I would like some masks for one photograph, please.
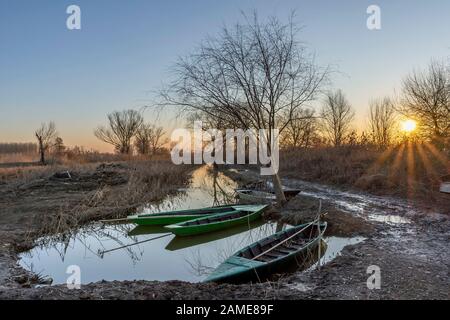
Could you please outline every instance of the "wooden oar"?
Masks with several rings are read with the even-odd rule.
[[[291,236],[280,242],[276,245],[260,254],[252,258],[251,260],[254,260],[262,256],[276,248],[287,241],[291,239],[300,233],[313,224],[318,220],[314,220],[303,228]]]
[[[117,222],[128,221],[128,218],[120,218],[116,219],[112,219],[104,220],[99,220],[99,222],[104,223],[112,223]]]
[[[130,244],[115,248],[103,251],[98,251],[98,253],[101,257],[102,256],[106,253],[129,247],[139,244],[140,244],[154,240],[156,240],[173,234],[171,233],[167,233],[167,234],[160,236],[148,239]]]

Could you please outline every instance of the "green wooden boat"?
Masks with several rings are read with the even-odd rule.
[[[175,237],[169,242],[165,248],[166,250],[173,251],[179,250],[203,244],[215,241],[233,236],[259,227],[266,223],[263,219],[259,219],[252,222],[239,225],[228,229],[224,229],[213,232],[198,235],[181,237]],[[167,230],[164,231],[167,232]]]
[[[320,241],[322,236],[326,229],[327,224],[325,222],[320,224],[315,223],[303,224],[274,234],[258,241],[244,248],[233,255],[224,262],[208,276],[204,282],[225,282],[236,283],[252,281],[260,281],[266,278],[273,273],[282,272],[285,267],[293,262],[300,264],[305,262],[310,255],[321,245]]]
[[[228,228],[253,221],[261,217],[262,214],[267,205],[236,205],[231,207],[236,211],[216,214],[211,216],[196,219],[166,226],[166,229],[178,236],[188,236],[206,233],[223,229]]]
[[[237,211],[232,204],[228,206],[221,206],[204,208],[196,209],[182,210],[162,212],[157,213],[136,215],[128,216],[127,220],[133,223],[140,225],[165,225],[178,223],[194,219],[212,215],[216,214],[229,213],[233,213]]]

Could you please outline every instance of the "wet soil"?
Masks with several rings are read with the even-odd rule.
[[[448,244],[450,239],[450,224],[447,214],[418,210],[402,199],[375,196],[356,192],[345,192],[313,183],[287,179],[282,181],[284,185],[301,189],[302,193],[291,201],[281,210],[273,210],[269,217],[279,217],[289,223],[305,221],[318,212],[319,198],[322,202],[323,219],[329,222],[328,236],[354,237],[361,236],[365,238],[363,242],[344,248],[340,256],[320,268],[283,276],[276,282],[236,285],[196,284],[178,281],[159,282],[155,281],[115,281],[90,283],[72,291],[63,285],[49,286],[35,286],[38,278],[17,265],[17,252],[32,245],[28,232],[33,226],[34,216],[56,212],[55,206],[61,202],[77,203],[84,188],[75,189],[40,181],[40,188],[33,188],[33,183],[22,190],[15,188],[13,192],[5,185],[0,186],[0,299],[450,299],[449,285],[450,251]],[[380,289],[368,289],[368,266],[379,266],[381,279]],[[227,172],[240,183],[255,181],[258,177],[257,173],[251,171]],[[112,181],[120,181],[121,169],[111,169],[118,174]],[[101,183],[103,177],[97,176],[88,183]]]

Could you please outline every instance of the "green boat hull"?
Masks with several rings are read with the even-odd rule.
[[[207,233],[229,228],[254,221],[260,218],[267,205],[256,205],[254,206],[248,205],[246,206],[234,206],[238,211],[248,213],[241,217],[223,221],[219,221],[208,223],[202,223],[210,217],[204,217],[186,222],[169,225],[164,228],[178,236],[189,236]],[[223,213],[211,216],[211,219],[215,219],[229,215],[231,213]],[[193,224],[197,222],[200,224]]]
[[[322,255],[325,251],[326,245],[321,241],[321,237],[325,231],[326,227],[326,222],[322,226],[321,235],[314,238],[300,250],[274,260],[270,262],[264,262],[241,257],[240,253],[257,244],[286,232],[286,230],[277,233],[269,237],[260,240],[235,253],[211,273],[203,282],[229,283],[258,282],[265,280],[275,273],[280,273],[293,272],[301,267],[305,268],[313,264],[319,256],[315,255],[320,245]],[[295,227],[296,231],[302,229],[306,224]]]
[[[163,212],[157,213],[136,215],[128,216],[127,219],[130,222],[137,224],[141,226],[161,226],[179,223],[216,214],[221,213],[232,212],[237,211],[231,206],[218,206],[216,207],[212,207],[196,209],[182,210]]]
[[[144,217],[139,217],[133,218],[129,217],[128,220],[132,222],[141,226],[149,226],[156,225],[163,226],[165,225],[178,223],[195,219],[200,217],[204,217],[204,215],[185,215],[181,216],[174,216],[170,217],[166,216]]]

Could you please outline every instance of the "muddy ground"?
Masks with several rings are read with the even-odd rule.
[[[123,281],[99,282],[81,286],[81,290],[70,290],[61,285],[51,286],[36,286],[37,277],[21,268],[17,263],[18,253],[32,246],[36,236],[32,232],[41,216],[57,214],[60,203],[75,204],[83,198],[85,190],[93,190],[100,184],[107,184],[113,189],[125,183],[126,177],[110,166],[106,175],[97,172],[94,176],[79,178],[75,187],[52,177],[12,187],[6,183],[0,185],[0,299],[7,299],[308,299],[449,299],[450,235],[450,223],[447,214],[416,209],[404,200],[352,192],[345,192],[321,185],[294,180],[282,180],[285,186],[300,188],[303,192],[283,209],[281,218],[288,222],[307,220],[318,211],[318,199],[322,199],[322,212],[327,213],[323,218],[330,223],[326,235],[346,237],[363,236],[366,240],[356,245],[346,247],[340,256],[318,269],[283,276],[278,281],[258,284],[229,285],[195,284],[177,281],[162,282],[154,281]],[[367,268],[373,265],[379,266],[381,274],[381,288],[369,290],[367,286]],[[253,181],[259,177],[252,171],[227,172],[241,183]],[[276,212],[271,212],[272,218],[281,216]]]

